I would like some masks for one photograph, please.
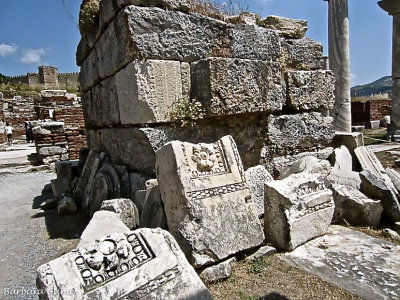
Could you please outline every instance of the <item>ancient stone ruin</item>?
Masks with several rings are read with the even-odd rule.
[[[307,22],[273,16],[259,21],[247,14],[223,21],[190,12],[190,1],[120,1],[102,0],[100,4],[98,24],[83,33],[77,52],[77,61],[81,66],[80,80],[83,93],[82,101],[89,149],[81,151],[78,163],[66,162],[56,164],[58,178],[52,184],[59,212],[84,210],[93,217],[82,235],[77,249],[38,268],[38,286],[52,300],[73,290],[75,298],[153,299],[158,298],[209,299],[210,295],[200,279],[219,280],[230,276],[231,265],[236,258],[246,256],[251,259],[279,250],[290,251],[326,233],[331,223],[378,226],[383,218],[393,224],[400,221],[399,191],[392,181],[400,183],[400,177],[384,169],[374,154],[364,147],[362,135],[334,131],[334,123],[328,112],[334,108],[335,75],[327,68],[321,44],[305,37]],[[336,118],[336,126],[347,126],[347,116]]]

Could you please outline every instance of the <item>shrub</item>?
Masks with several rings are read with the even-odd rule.
[[[89,33],[97,29],[99,22],[99,6],[100,0],[85,0],[87,1],[83,1],[80,9],[79,18],[79,27],[81,34]]]
[[[248,10],[248,6],[246,1],[234,0],[220,1],[222,0],[191,0],[191,12],[198,13],[210,17],[222,20],[227,16],[239,15],[244,12]]]
[[[204,112],[201,103],[197,102],[194,100],[192,101],[186,98],[179,99],[175,104],[171,113],[171,118],[178,123],[181,127],[192,126],[194,125],[195,121],[204,118]]]

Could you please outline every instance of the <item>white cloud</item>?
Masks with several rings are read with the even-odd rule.
[[[0,56],[4,58],[9,55],[11,55],[15,53],[17,51],[18,47],[14,44],[9,45],[7,44],[1,43],[0,46]]]
[[[19,61],[23,63],[30,64],[40,63],[42,56],[44,56],[46,52],[44,49],[40,48],[41,49],[32,49],[24,50],[23,55],[20,59]]]
[[[358,76],[355,74],[351,73],[350,76],[350,81],[352,86],[355,85],[358,79]]]

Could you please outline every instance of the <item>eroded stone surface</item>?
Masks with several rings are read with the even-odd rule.
[[[335,211],[333,221],[338,223],[345,222],[353,226],[368,226],[375,227],[379,226],[382,212],[383,212],[383,207],[380,201],[371,199],[366,196],[358,190],[341,185],[334,184],[331,188],[333,192],[333,197],[335,204]]]
[[[167,229],[167,221],[161,196],[160,188],[159,188],[158,184],[147,190],[144,204],[140,222],[140,226],[146,228],[157,228]]]
[[[343,185],[347,187],[356,189],[360,190],[361,188],[361,181],[359,173],[357,172],[341,169],[336,168],[332,168],[332,170],[327,179],[325,182],[328,185],[334,184],[338,184]]]
[[[251,202],[251,196],[246,181],[240,157],[232,137],[226,136],[212,144],[194,144],[175,141],[165,144],[156,154],[156,171],[166,215],[169,229],[192,264],[197,268],[223,259],[242,250],[254,247],[262,243],[264,237],[255,207]]]
[[[279,64],[274,62],[246,60],[242,59],[209,58],[192,64],[192,97],[201,103],[207,115],[215,116],[254,112],[272,112],[281,110],[285,101],[284,88],[284,84]]]
[[[264,213],[264,186],[265,182],[274,180],[271,175],[264,167],[259,165],[246,170],[245,175],[251,194],[252,201],[255,206],[259,216],[262,216]]]
[[[224,261],[219,263],[219,264],[208,267],[207,267],[199,273],[199,277],[203,280],[208,281],[216,281],[225,279],[230,277],[232,273],[232,269],[231,264],[237,259],[233,258],[231,258]]]
[[[305,20],[285,18],[285,17],[271,15],[264,19],[260,20],[260,25],[267,28],[276,30],[280,31],[283,36],[288,38],[292,38],[299,39],[304,38],[306,32],[308,28],[307,21]]]
[[[315,41],[308,38],[302,39],[290,39],[282,41],[282,59],[284,62],[284,68],[292,68],[298,70],[313,70],[320,69],[322,63],[321,61],[323,57],[323,47],[321,43]]]
[[[362,298],[367,300],[388,299],[394,300],[400,298],[400,268],[398,262],[398,257],[400,257],[400,247],[387,241],[371,237],[359,232],[339,226],[331,226],[326,235],[315,239],[296,249],[292,252],[288,253],[283,256],[284,260],[294,266],[309,272]]]
[[[208,291],[192,267],[188,263],[178,245],[168,232],[158,229],[142,229],[134,231],[130,231],[102,237],[95,243],[86,245],[70,252],[38,268],[37,285],[49,299],[110,299],[196,299],[212,299]]]
[[[350,171],[354,170],[353,169],[352,160],[352,156],[350,152],[345,145],[340,147],[335,149],[331,156],[330,155],[329,159],[334,168],[342,169]]]
[[[330,71],[322,71],[320,70],[316,71],[287,71],[288,107],[296,111],[312,110],[313,111],[326,111],[333,108],[334,100],[334,85],[335,79],[333,75]]]
[[[292,250],[311,239],[323,235],[326,231],[331,222],[334,211],[334,203],[332,199],[332,192],[326,188],[323,182],[317,179],[315,175],[303,173],[289,176],[288,178],[282,180],[269,182],[265,183],[265,202],[264,229],[267,241],[277,248],[287,250]]]
[[[137,228],[139,225],[139,212],[132,200],[128,199],[121,198],[117,199],[107,200],[103,201],[100,209],[106,211],[111,211],[117,213],[125,225],[131,230]]]
[[[328,161],[319,159],[314,156],[306,156],[289,165],[291,166],[283,170],[278,179],[283,179],[293,174],[304,173],[312,174],[316,174],[320,179],[324,179],[328,176],[331,171],[331,166]]]

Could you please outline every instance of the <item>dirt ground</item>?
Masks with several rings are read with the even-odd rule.
[[[80,236],[87,223],[87,218],[78,214],[67,216],[57,216],[56,210],[42,211],[39,207],[44,200],[52,197],[52,193],[48,189],[42,192],[43,187],[56,177],[54,173],[39,172],[35,173],[23,173],[4,175],[0,176],[0,205],[1,209],[0,228],[0,299],[37,299],[35,284],[36,270],[38,266],[60,256],[74,248],[77,244]]]

